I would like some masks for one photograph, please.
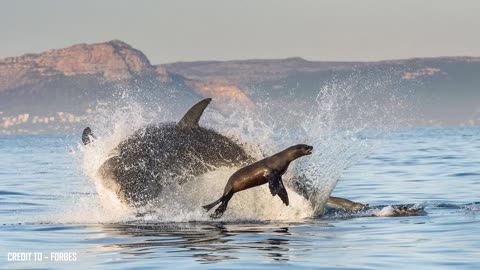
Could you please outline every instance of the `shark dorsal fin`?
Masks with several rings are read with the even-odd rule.
[[[193,128],[198,127],[198,124],[201,117],[204,111],[211,101],[212,100],[210,97],[199,102],[190,108],[190,109],[177,124],[177,127],[182,128]]]

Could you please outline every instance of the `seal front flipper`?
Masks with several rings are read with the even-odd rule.
[[[287,206],[289,205],[289,201],[288,194],[282,182],[282,188],[278,194],[278,195],[284,204]]]
[[[289,205],[289,201],[288,194],[283,183],[283,181],[281,177],[278,173],[274,171],[267,175],[266,177],[268,181],[269,188],[272,195],[273,196],[278,195],[281,199],[284,204],[288,206]]]
[[[177,127],[182,128],[193,128],[198,127],[198,124],[201,117],[204,111],[209,104],[212,100],[210,97],[199,102],[190,108],[190,109],[177,124]]]

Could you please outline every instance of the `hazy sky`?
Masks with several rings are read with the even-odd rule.
[[[0,0],[0,58],[64,47],[79,43],[94,43],[117,39],[123,40],[146,54],[153,64],[179,61],[260,58],[281,58],[299,56],[312,60],[372,60],[429,56],[463,55],[480,56],[480,1],[402,0],[393,1],[383,0],[322,1],[318,0],[264,1],[193,0],[189,1],[127,1],[111,0],[95,1],[41,0],[25,1],[14,0],[10,1]]]

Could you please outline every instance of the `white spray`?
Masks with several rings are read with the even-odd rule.
[[[262,107],[258,106],[255,111],[233,111],[229,116],[209,108],[202,118],[201,125],[211,128],[245,144],[248,152],[254,157],[259,159],[266,155],[270,155],[296,143],[306,143],[314,146],[314,154],[293,162],[284,178],[287,183],[294,174],[301,173],[306,176],[306,186],[317,192],[309,201],[289,188],[290,206],[285,206],[278,197],[272,197],[266,185],[235,194],[222,220],[296,220],[310,217],[320,212],[335,186],[343,170],[359,159],[367,155],[371,149],[370,141],[358,135],[369,127],[385,126],[387,121],[391,121],[393,112],[376,104],[358,104],[357,97],[363,93],[347,84],[330,83],[321,88],[317,98],[316,106],[308,109],[302,108],[304,112],[300,120],[301,124],[293,129],[278,122],[262,116]],[[238,168],[219,168],[211,172],[198,176],[195,180],[181,186],[166,187],[158,201],[141,209],[131,209],[120,202],[114,193],[106,189],[102,183],[103,179],[97,173],[99,168],[107,158],[114,154],[115,147],[136,130],[150,123],[167,120],[161,110],[153,114],[146,115],[138,103],[132,102],[127,106],[120,109],[98,111],[92,128],[99,138],[92,144],[87,146],[79,146],[79,159],[84,173],[95,187],[96,194],[75,199],[74,209],[67,209],[68,214],[62,213],[61,222],[94,222],[151,221],[159,222],[172,221],[178,222],[208,220],[208,215],[200,206],[217,199],[223,193],[223,189],[228,179]],[[285,118],[292,116],[285,112]],[[377,120],[372,124],[372,117]]]

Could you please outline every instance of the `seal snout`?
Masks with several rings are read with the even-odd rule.
[[[305,147],[305,151],[306,155],[308,155],[312,154],[313,148],[313,146],[306,145],[308,146]]]

